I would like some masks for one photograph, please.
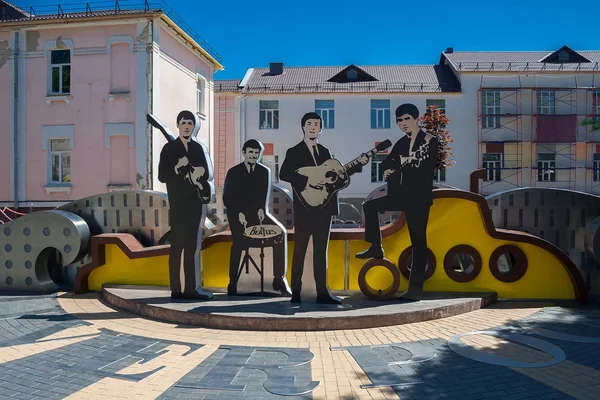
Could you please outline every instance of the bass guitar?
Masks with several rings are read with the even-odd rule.
[[[214,183],[209,178],[213,174],[201,167],[195,167],[189,164],[180,170],[184,170],[186,180],[195,187],[197,195],[203,202],[208,203],[214,202],[216,196]],[[176,140],[175,136],[173,136],[168,127],[161,122],[158,118],[151,114],[147,114],[147,121],[154,127],[160,130],[163,134],[168,142],[172,142]],[[196,142],[202,147],[208,168],[211,168],[210,159],[207,147],[203,144],[197,141]]]
[[[309,178],[306,187],[300,192],[293,190],[303,205],[307,208],[312,209],[319,209],[326,206],[335,193],[349,186],[350,180],[347,171],[359,163],[358,160],[362,155],[344,165],[335,158],[329,159],[319,166],[301,167],[296,172]],[[388,139],[383,142],[379,143],[376,147],[368,151],[365,155],[370,158],[375,154],[388,148],[392,145],[391,141]]]

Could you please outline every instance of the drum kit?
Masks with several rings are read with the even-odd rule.
[[[261,283],[261,292],[264,292],[264,247],[271,247],[280,244],[284,239],[284,232],[278,225],[272,224],[267,224],[263,225],[261,220],[259,225],[249,226],[244,226],[245,254],[241,263],[237,276],[238,280],[245,267],[247,275],[249,271],[250,262],[260,275]],[[256,263],[249,253],[249,248],[260,248],[260,268]]]

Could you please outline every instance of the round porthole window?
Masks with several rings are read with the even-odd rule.
[[[398,266],[400,271],[405,278],[409,280],[411,265],[412,267],[412,246],[409,246],[400,254],[398,262]],[[425,281],[431,277],[435,271],[436,267],[436,258],[432,251],[428,247],[427,252],[427,261],[425,273]]]
[[[495,278],[502,282],[509,283],[516,282],[524,276],[527,270],[528,262],[526,255],[521,249],[513,245],[504,245],[497,248],[490,257],[489,266],[491,272]]]
[[[444,260],[444,270],[449,278],[457,282],[467,282],[471,281],[477,277],[481,271],[482,265],[482,259],[480,254],[474,247],[467,245],[457,245],[450,249],[446,254]]]
[[[396,265],[391,261],[387,259],[373,259],[367,261],[360,270],[358,278],[358,283],[361,291],[369,300],[387,300],[393,297],[398,291],[400,284],[400,274]]]

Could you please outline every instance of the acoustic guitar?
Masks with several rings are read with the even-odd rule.
[[[196,167],[189,165],[180,169],[186,170],[185,175],[186,180],[195,187],[197,195],[200,199],[207,203],[212,202],[215,196],[215,187],[213,182],[208,180],[209,175],[210,177],[209,171],[202,171],[200,167]],[[172,135],[168,127],[162,123],[159,119],[151,114],[147,114],[147,121],[154,127],[160,130],[163,134],[168,142],[172,142],[176,140],[176,137]],[[204,152],[205,158],[209,164],[210,160],[207,148],[201,142],[196,142],[200,144]]]
[[[350,179],[347,171],[358,164],[360,156],[343,166],[336,158],[329,159],[319,166],[301,167],[296,172],[309,178],[305,189],[299,192],[294,189],[294,192],[305,207],[311,209],[319,209],[326,206],[335,193],[347,187],[350,183]],[[374,148],[365,153],[369,158],[375,154],[388,148],[392,145],[391,140],[387,139]]]

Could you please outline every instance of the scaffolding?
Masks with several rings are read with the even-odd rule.
[[[600,193],[600,129],[595,129],[593,125],[588,125],[585,127],[586,147],[586,192],[593,193]],[[587,114],[587,119],[594,121],[600,121],[600,89],[594,88],[588,89],[589,95],[586,96],[586,99],[591,98],[591,113]]]
[[[591,127],[580,127],[584,118],[597,118],[600,95],[591,76],[591,85],[580,85],[577,76],[541,77],[533,74],[526,76],[517,75],[508,77],[482,76],[478,94],[479,163],[487,171],[481,192],[487,193],[527,186],[560,188],[591,191],[590,182],[600,193],[600,130],[590,133]],[[567,84],[557,85],[555,80],[561,80]],[[582,168],[585,172],[581,177],[577,174]],[[578,160],[585,160],[585,165],[578,164]],[[585,147],[586,155],[580,154]],[[590,109],[590,99],[594,100]]]

